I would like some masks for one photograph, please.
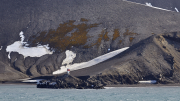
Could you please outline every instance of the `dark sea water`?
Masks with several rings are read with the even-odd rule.
[[[180,87],[115,87],[111,87],[104,89],[99,90],[91,89],[80,90],[74,89],[40,89],[36,88],[36,85],[19,85],[10,84],[6,85],[0,85],[0,101],[180,101]]]

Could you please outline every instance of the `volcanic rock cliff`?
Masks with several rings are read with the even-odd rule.
[[[180,33],[178,32],[175,32],[171,33],[167,33],[159,35],[154,35],[132,46],[126,51],[104,62],[94,66],[80,70],[71,72],[71,75],[78,76],[82,75],[84,76],[88,75],[92,76],[89,78],[96,80],[100,80],[104,84],[133,84],[143,80],[157,80],[159,84],[160,83],[179,83],[180,79],[180,66],[178,60],[179,62],[180,50],[179,52],[180,44],[179,46],[180,38]]]
[[[178,52],[176,48],[170,40],[178,39],[178,34],[174,37],[174,33],[159,35],[155,35],[169,32],[179,32],[180,26],[180,15],[176,12],[157,9],[143,5],[121,0],[100,0],[96,1],[92,0],[50,0],[33,0],[29,1],[19,0],[1,0],[0,3],[0,47],[1,45],[0,54],[0,81],[8,80],[45,75],[50,75],[61,67],[63,61],[66,57],[65,50],[69,50],[77,54],[72,63],[86,62],[96,57],[124,47],[130,47],[126,53],[120,54],[112,59],[102,62],[108,65],[105,66],[100,64],[94,66],[100,67],[105,69],[90,69],[91,67],[81,70],[85,70],[85,72],[80,73],[75,70],[73,75],[79,75],[83,73],[87,75],[95,75],[101,72],[102,74],[107,73],[115,75],[126,75],[134,80],[140,80],[140,78],[147,79],[153,78],[157,79],[160,74],[172,81],[178,81],[177,76],[178,72],[172,70],[172,64],[178,71]],[[37,57],[25,56],[15,51],[7,52],[7,46],[11,45],[21,40],[21,49],[30,48],[40,46],[52,52],[53,53]],[[115,62],[109,63],[110,60],[113,61],[120,61],[114,65]],[[151,72],[157,68],[160,71]],[[108,69],[108,72],[103,72],[101,71]],[[168,45],[163,45],[165,41]],[[50,46],[47,49],[45,45]],[[148,52],[154,52],[152,55]],[[118,73],[122,72],[122,74]]]

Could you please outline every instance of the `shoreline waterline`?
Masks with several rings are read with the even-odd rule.
[[[110,87],[180,87],[180,83],[176,83],[174,84],[122,84],[112,85],[108,85],[104,86],[105,88]],[[5,83],[0,83],[0,85],[36,85],[36,83],[32,83],[22,82],[3,82]]]

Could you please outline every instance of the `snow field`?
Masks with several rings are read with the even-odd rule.
[[[60,67],[61,69],[54,72],[52,73],[55,74],[59,74],[67,72],[67,69],[70,69],[72,71],[85,68],[95,65],[104,61],[115,56],[120,53],[128,49],[130,47],[126,47],[121,49],[120,49],[106,54],[93,59],[87,62],[77,63],[70,65],[62,66]]]
[[[25,58],[29,56],[32,57],[40,57],[46,54],[50,54],[54,53],[48,50],[49,49],[48,45],[39,45],[36,47],[28,47],[27,48],[28,44],[25,44],[28,42],[24,42],[24,38],[25,38],[22,31],[21,31],[19,35],[20,35],[21,39],[21,41],[17,41],[12,44],[8,46],[7,45],[6,52],[9,52],[8,57],[10,59],[11,59],[10,57],[10,53],[13,52],[18,52],[18,53],[23,55],[24,57]],[[22,45],[24,44],[25,46]]]

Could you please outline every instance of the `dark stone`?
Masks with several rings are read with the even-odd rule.
[[[47,83],[47,81],[40,81],[40,84],[37,84],[37,88],[49,88],[64,89],[64,88],[68,89],[72,88],[77,89],[103,89],[104,87],[103,83],[102,85],[100,81],[93,82],[85,80],[82,80],[77,78],[70,75],[64,74],[66,75],[60,76],[58,76],[50,80],[51,81],[50,83]],[[55,81],[53,80],[56,80],[56,84],[54,85],[50,85],[51,82]]]

